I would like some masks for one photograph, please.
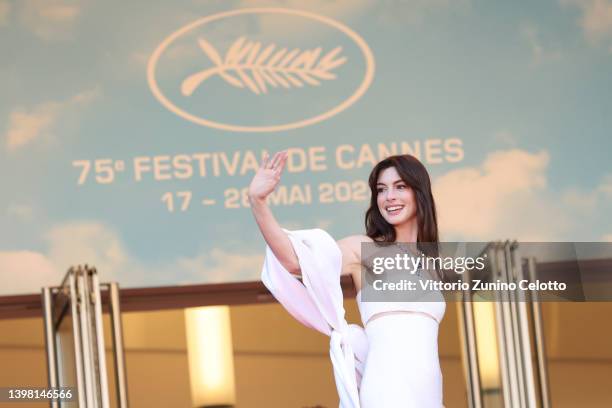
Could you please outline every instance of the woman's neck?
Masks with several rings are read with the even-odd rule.
[[[417,242],[418,236],[418,226],[417,219],[418,218],[414,217],[400,225],[395,226],[396,238],[396,242]]]

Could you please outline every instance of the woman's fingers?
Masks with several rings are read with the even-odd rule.
[[[286,151],[284,151],[280,159],[278,166],[278,171],[281,172],[282,172],[286,163],[288,155]]]
[[[268,161],[267,168],[269,169],[273,169],[275,160],[276,160],[278,153],[275,153],[273,157]]]
[[[274,156],[270,166],[271,169],[275,169],[278,168],[278,165],[281,158],[283,154],[283,152],[277,152]]]
[[[269,156],[267,152],[268,151],[264,151],[262,159],[260,166],[260,169],[265,169],[266,167]]]
[[[264,151],[262,162],[260,168],[263,169],[270,169],[274,170],[278,169],[282,169],[287,158],[287,151],[281,151],[274,154],[274,155],[270,160],[268,153]]]

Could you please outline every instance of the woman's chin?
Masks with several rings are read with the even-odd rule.
[[[385,217],[385,220],[391,225],[395,227],[408,223],[411,221],[411,217],[402,216],[400,217]]]
[[[385,218],[387,222],[388,223],[393,226],[398,226],[402,224],[407,221],[402,218],[390,217],[392,218]]]

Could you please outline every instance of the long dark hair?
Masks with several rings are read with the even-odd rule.
[[[429,174],[423,164],[411,154],[391,156],[379,162],[372,170],[369,177],[369,185],[371,192],[371,199],[370,206],[366,212],[365,219],[366,235],[377,242],[391,243],[396,241],[396,233],[394,227],[385,220],[379,210],[377,202],[377,183],[380,174],[387,168],[394,167],[402,180],[413,190],[416,206],[416,213],[418,229],[417,242],[417,248],[428,256],[438,257],[438,245],[439,241],[436,210]]]

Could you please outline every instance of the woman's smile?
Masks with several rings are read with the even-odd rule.
[[[386,207],[385,208],[385,209],[390,216],[395,216],[400,214],[404,207],[404,205],[397,205],[393,204],[395,205],[390,205]]]

